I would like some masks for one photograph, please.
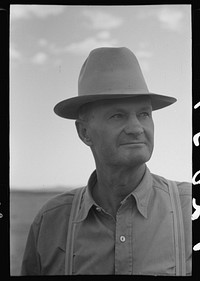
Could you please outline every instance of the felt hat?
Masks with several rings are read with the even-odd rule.
[[[71,119],[77,119],[80,107],[87,103],[95,102],[99,100],[107,100],[120,99],[130,97],[147,96],[151,98],[152,109],[155,110],[163,108],[172,104],[177,100],[173,97],[151,93],[148,89],[136,56],[126,47],[101,47],[103,48],[98,48],[91,51],[88,57],[85,61],[81,69],[78,81],[78,96],[66,99],[58,103],[54,108],[54,112],[61,117]]]

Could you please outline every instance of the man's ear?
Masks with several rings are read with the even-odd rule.
[[[91,146],[92,144],[91,140],[88,134],[88,129],[87,125],[84,121],[76,120],[75,123],[78,135],[79,135],[79,137],[86,145]]]

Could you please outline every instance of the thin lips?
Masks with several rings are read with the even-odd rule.
[[[137,141],[134,141],[130,142],[122,143],[121,145],[134,144],[144,144],[144,142],[140,141],[135,142]]]

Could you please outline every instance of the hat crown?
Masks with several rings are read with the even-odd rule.
[[[127,48],[123,47],[118,48],[107,47],[99,48],[92,50],[84,63],[81,69],[78,82],[78,96],[87,95],[91,95],[110,92],[111,93],[118,91],[131,90],[133,94],[145,93],[149,93],[148,89],[136,56]]]

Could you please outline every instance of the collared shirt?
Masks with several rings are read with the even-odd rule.
[[[95,171],[91,176],[84,194],[82,200],[76,223],[76,228],[74,240],[73,265],[73,274],[122,274],[145,275],[175,275],[175,252],[174,233],[172,211],[167,182],[164,178],[151,174],[147,167],[144,177],[136,189],[132,192],[122,201],[115,218],[114,218],[102,208],[96,204],[91,195],[97,179]],[[67,219],[69,215],[66,208],[70,205],[72,193],[68,193],[57,197],[49,202],[40,212],[32,225],[24,257],[22,269],[22,274],[27,275],[64,275],[64,261],[65,257],[64,253],[66,244]],[[177,183],[179,191],[183,215],[185,235],[186,259],[186,271],[189,276],[191,272],[192,239],[191,222],[191,185],[187,183]]]

